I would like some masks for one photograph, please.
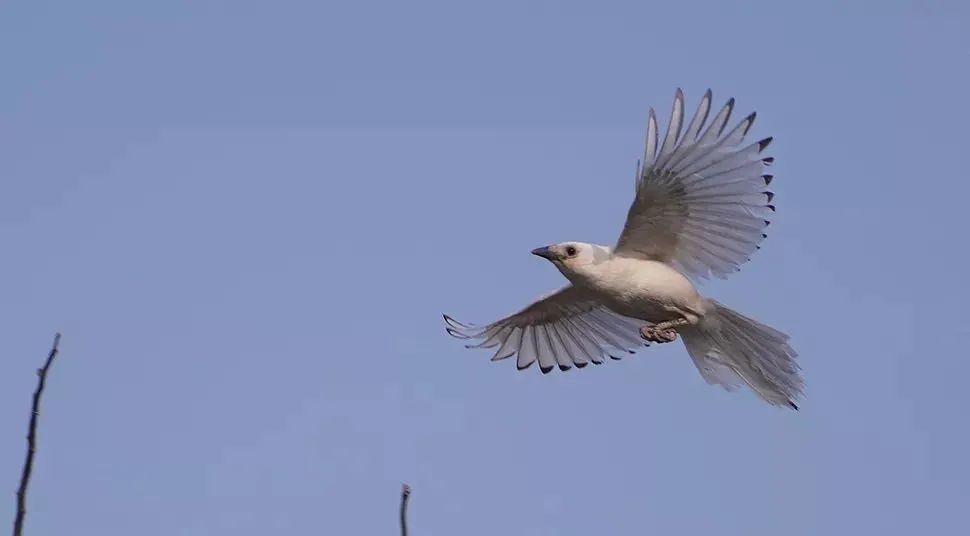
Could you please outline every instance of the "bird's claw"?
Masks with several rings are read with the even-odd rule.
[[[656,327],[647,325],[640,328],[640,337],[647,341],[658,343],[666,343],[675,341],[677,338],[677,333],[672,329],[657,329]]]

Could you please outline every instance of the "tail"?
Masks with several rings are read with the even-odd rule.
[[[771,404],[799,409],[795,402],[802,396],[803,383],[796,360],[797,354],[788,343],[789,337],[785,334],[734,311],[713,300],[709,300],[712,308],[698,324],[689,328],[679,330],[687,350],[701,374],[709,384],[720,385],[731,392],[743,383],[748,385],[759,397]]]

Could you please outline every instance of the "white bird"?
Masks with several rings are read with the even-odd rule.
[[[661,144],[654,110],[649,111],[644,156],[637,166],[635,197],[615,248],[579,242],[568,242],[537,248],[531,252],[552,262],[571,284],[515,313],[481,328],[464,324],[444,315],[449,335],[475,342],[468,348],[496,348],[492,361],[516,356],[519,371],[538,361],[541,372],[604,363],[606,356],[615,359],[647,342],[673,342],[680,333],[687,351],[704,380],[732,391],[744,383],[767,403],[798,409],[796,402],[802,395],[803,383],[788,336],[701,295],[689,278],[727,277],[747,261],[765,237],[773,194],[765,189],[773,177],[763,172],[774,160],[762,154],[772,138],[741,145],[756,117],[754,112],[726,131],[735,101],[731,98],[704,128],[711,108],[712,91],[707,90],[686,130],[681,130],[685,119],[683,93],[678,88],[666,133]]]

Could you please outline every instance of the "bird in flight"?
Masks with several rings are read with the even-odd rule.
[[[661,141],[654,109],[649,111],[644,155],[637,165],[635,195],[618,241],[613,247],[579,242],[565,242],[537,248],[532,253],[549,261],[570,281],[568,285],[511,315],[484,326],[466,325],[445,314],[446,330],[452,336],[468,341],[468,348],[496,348],[492,361],[515,357],[519,371],[538,363],[541,373],[603,363],[607,358],[617,359],[644,344],[673,342],[680,336],[694,364],[706,382],[732,391],[745,384],[767,403],[796,409],[804,387],[789,336],[701,295],[692,282],[713,277],[725,279],[748,261],[765,237],[774,194],[766,189],[774,177],[764,172],[774,159],[763,155],[772,138],[744,143],[757,115],[752,112],[732,128],[726,130],[735,104],[732,98],[706,123],[711,111],[712,91],[706,92],[685,129],[684,94],[676,90],[671,117]]]

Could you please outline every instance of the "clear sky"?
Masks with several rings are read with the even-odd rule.
[[[970,436],[965,397],[970,368],[966,236],[970,8],[966,2],[619,2],[242,2],[84,2],[6,1],[0,9],[0,480],[12,517],[34,375],[57,329],[63,332],[62,354],[49,380],[27,522],[28,534],[166,535],[395,534],[400,482],[411,483],[410,531],[416,535],[662,535],[959,534],[970,499]],[[801,413],[774,409],[747,392],[728,393],[704,384],[680,343],[648,349],[625,361],[544,376],[466,349],[443,332],[442,311],[474,323],[492,320],[563,284],[553,266],[528,254],[535,246],[571,239],[613,244],[626,214],[649,105],[666,117],[675,88],[683,86],[691,111],[708,86],[719,103],[736,96],[739,114],[759,111],[753,136],[774,136],[777,217],[761,252],[731,280],[705,284],[702,291],[792,335],[808,386]]]

